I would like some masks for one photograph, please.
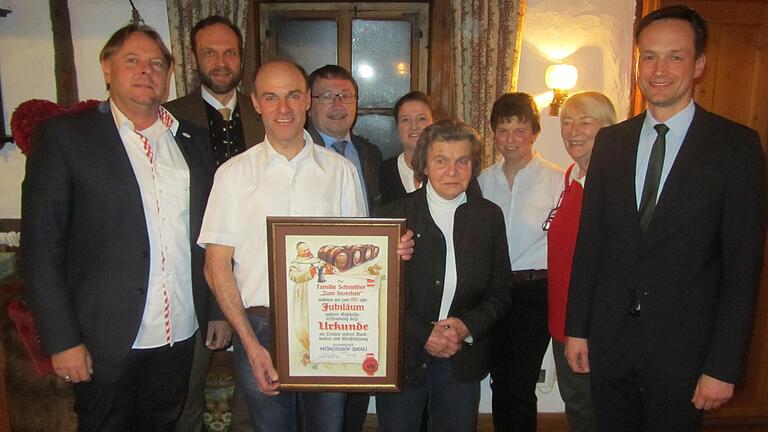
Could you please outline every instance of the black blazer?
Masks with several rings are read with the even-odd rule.
[[[406,196],[407,192],[401,180],[397,163],[399,155],[386,160],[382,163],[380,173],[381,206],[387,204],[393,201],[398,200]]]
[[[480,195],[476,187],[467,191],[468,201],[456,209],[454,225],[454,245],[456,258],[457,284],[449,315],[461,319],[473,337],[473,345],[464,343],[460,351],[451,358],[456,378],[463,381],[480,380],[489,372],[489,331],[506,313],[510,304],[512,282],[503,215],[500,208]],[[415,252],[412,259],[406,263],[405,324],[405,382],[414,386],[427,378],[425,365],[433,359],[424,348],[433,327],[432,322],[438,319],[443,289],[442,285],[445,273],[446,244],[444,236],[430,215],[426,195],[426,188],[421,188],[401,199],[379,209],[375,213],[381,217],[406,217],[408,228],[414,232]]]
[[[44,349],[50,355],[84,343],[92,355],[95,373],[105,376],[119,371],[118,363],[128,354],[135,340],[144,311],[149,270],[149,240],[139,187],[107,101],[97,107],[51,120],[38,127],[33,150],[27,160],[26,175],[22,185],[22,245],[24,281]],[[201,331],[205,331],[209,312],[220,316],[215,301],[209,301],[209,291],[203,276],[204,250],[195,245],[212,180],[214,165],[205,131],[181,120],[175,139],[190,169],[190,244],[194,303]]]
[[[635,192],[635,167],[638,141],[645,114],[601,130],[597,136],[589,167],[571,280],[566,325],[566,335],[589,339],[590,358],[598,357],[612,348],[619,330],[628,317],[631,289],[641,296],[642,314],[639,318],[652,359],[672,375],[693,378],[705,373],[720,380],[733,383],[740,379],[752,323],[755,294],[762,265],[765,191],[764,154],[755,131],[696,107],[695,115],[661,193],[645,238],[641,234]]]
[[[357,151],[360,159],[363,174],[364,182],[362,186],[366,189],[369,212],[373,212],[374,208],[380,201],[379,176],[379,171],[382,160],[382,154],[379,148],[361,136],[355,135],[350,132],[352,143]],[[316,144],[324,146],[324,142],[320,134],[307,117],[305,128],[311,136]]]
[[[208,129],[208,118],[201,89],[198,87],[196,90],[182,97],[166,103],[163,105],[178,119],[182,119],[188,121],[201,128]],[[243,131],[246,149],[263,142],[265,134],[261,117],[256,111],[250,98],[237,90],[236,95],[242,123]]]

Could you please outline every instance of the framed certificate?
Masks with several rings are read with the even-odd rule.
[[[404,274],[396,250],[400,238],[405,232],[405,219],[267,217],[272,338],[271,356],[279,375],[280,389],[295,391],[393,392],[402,390],[402,372],[404,317]]]

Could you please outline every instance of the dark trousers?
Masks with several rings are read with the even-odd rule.
[[[692,432],[701,430],[702,412],[696,409],[691,401],[699,376],[684,377],[672,376],[665,372],[662,367],[649,357],[646,342],[643,336],[641,325],[642,318],[633,318],[628,315],[614,344],[607,350],[589,349],[592,385],[592,392],[598,432],[611,432],[615,431],[632,432]]]
[[[557,381],[560,394],[565,404],[565,410],[569,432],[595,432],[595,418],[591,392],[591,383],[590,374],[574,373],[568,364],[564,351],[564,344],[553,339],[552,344],[554,361],[555,359]]]
[[[548,346],[550,338],[547,325],[547,315],[546,278],[516,284],[509,314],[491,331],[491,361],[490,370],[491,378],[493,423],[496,432],[520,431],[529,432],[536,432],[537,402],[535,392],[543,357]]]
[[[349,393],[345,404],[344,417],[344,423],[343,432],[358,432],[362,431],[367,414],[370,399],[370,395],[367,393]]]
[[[429,430],[438,432],[468,432],[476,430],[480,392],[480,381],[460,381],[454,377],[452,359],[433,359],[428,366],[426,382],[418,386],[406,385],[402,393],[379,393],[375,396],[379,432],[419,432],[422,428],[422,417],[425,410],[429,413]]]
[[[133,349],[119,367],[119,372],[115,380],[105,380],[101,378],[98,369],[95,369],[92,382],[74,384],[75,404],[75,411],[78,415],[78,431],[155,432],[173,431],[176,422],[182,410],[187,391],[194,341],[194,337],[181,342],[152,349]]]

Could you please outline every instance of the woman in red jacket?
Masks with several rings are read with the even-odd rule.
[[[580,216],[583,190],[595,137],[600,128],[616,123],[615,110],[610,100],[603,94],[596,92],[582,92],[571,95],[561,107],[561,132],[566,150],[575,162],[567,170],[564,178],[565,186],[557,207],[552,210],[543,227],[548,233],[548,312],[549,330],[551,334],[559,389],[565,404],[565,409],[570,432],[593,432],[595,428],[590,388],[589,375],[572,373],[564,354],[565,335],[564,331],[569,282]]]

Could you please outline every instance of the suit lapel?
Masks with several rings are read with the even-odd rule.
[[[128,194],[131,203],[137,204],[143,209],[142,200],[138,182],[120,134],[116,126],[114,118],[111,112],[109,100],[101,103],[98,108],[99,115],[99,119],[92,133],[95,138],[94,142],[102,142],[108,164],[113,167],[114,179],[119,179],[117,183],[123,186]]]
[[[205,106],[206,102],[202,97],[202,92],[199,86],[192,94],[195,102],[189,105],[190,112],[189,113],[189,121],[199,126],[208,129],[208,117]]]
[[[619,157],[615,158],[618,162],[617,171],[620,174],[616,177],[621,179],[620,192],[619,196],[621,197],[620,208],[625,209],[627,215],[629,215],[635,223],[637,236],[641,236],[639,221],[638,205],[636,196],[635,177],[637,160],[638,146],[642,127],[645,117],[645,112],[629,120],[621,131],[619,136],[616,140],[616,144],[623,146],[618,152]],[[610,142],[605,145],[615,145]]]
[[[697,179],[695,175],[702,151],[701,144],[707,140],[706,123],[702,118],[703,114],[702,110],[697,106],[693,119],[667,177],[661,193],[649,227],[649,237],[661,231],[665,231],[670,228],[670,223],[675,221],[674,212],[682,210],[676,203],[681,203],[681,198],[689,194],[696,193],[697,189],[696,185]]]
[[[249,148],[263,141],[264,132],[260,130],[258,123],[262,122],[260,115],[256,112],[250,97],[249,97],[239,92],[236,92],[237,101],[237,105],[240,111],[240,117],[246,148]]]

